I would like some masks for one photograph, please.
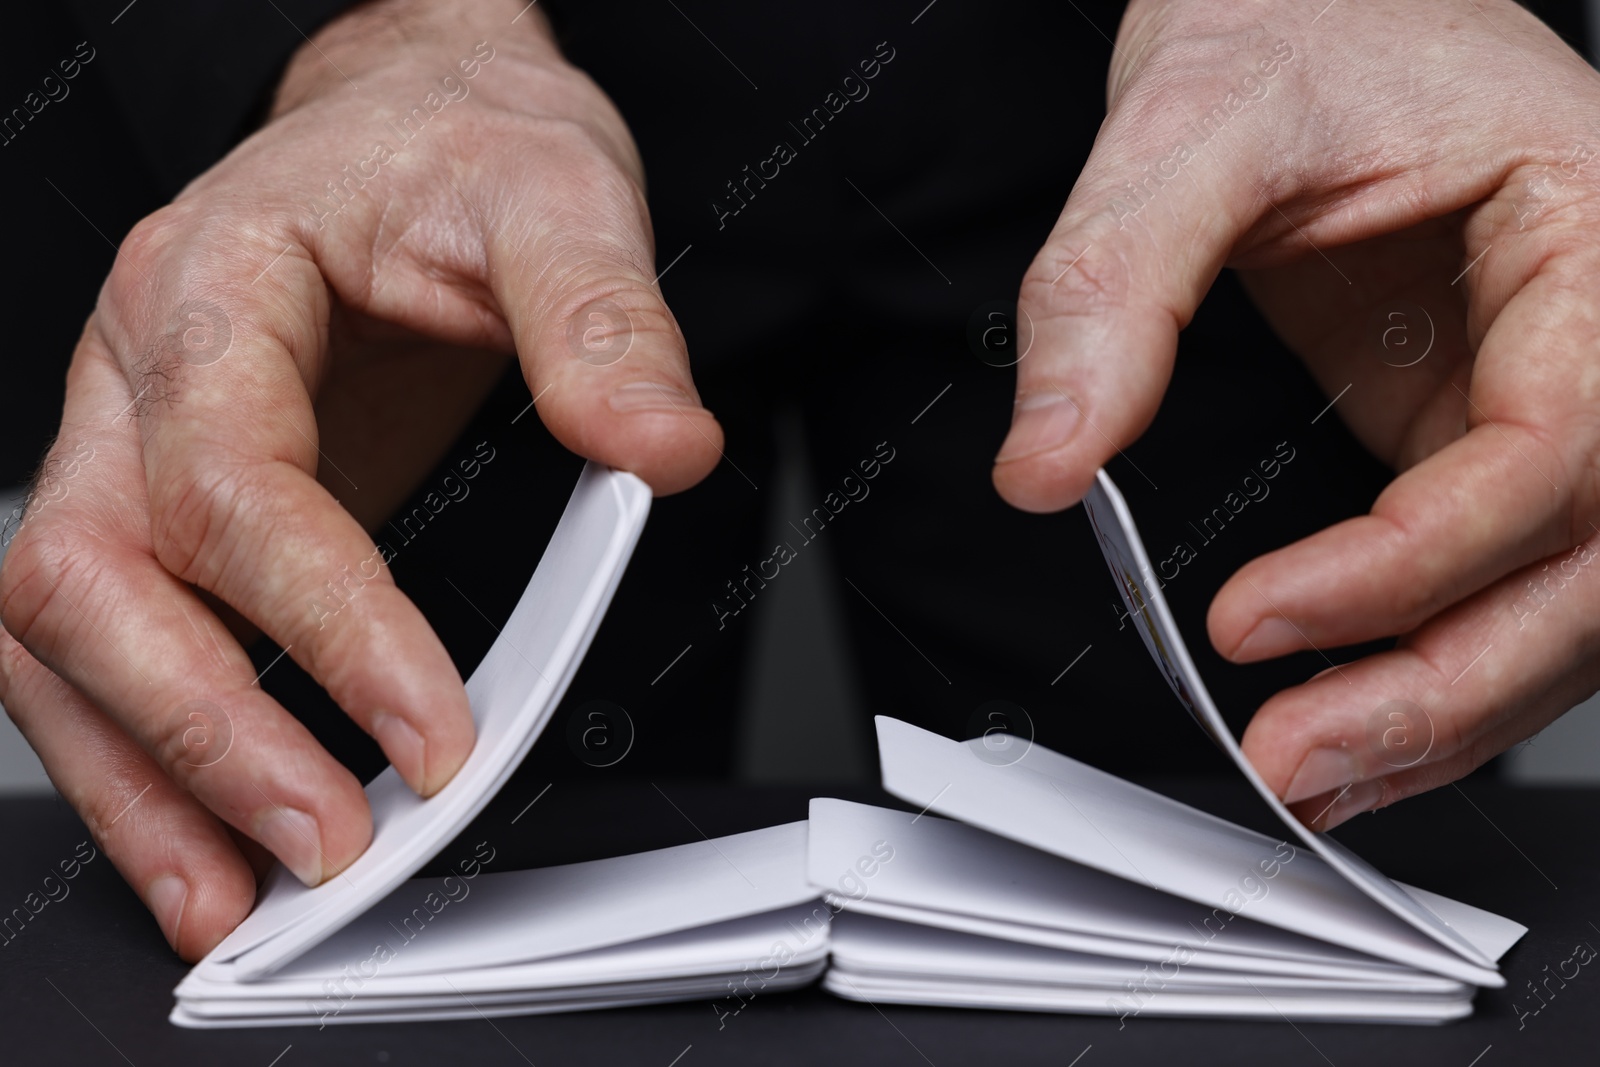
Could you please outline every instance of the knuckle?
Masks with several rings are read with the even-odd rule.
[[[1376,582],[1368,579],[1361,587],[1373,596],[1381,596],[1387,607],[1388,629],[1398,633],[1409,632],[1453,601],[1447,589],[1448,573],[1433,562],[1422,562],[1414,572],[1414,580],[1402,582],[1387,581],[1375,574]],[[1410,551],[1409,546],[1417,544],[1421,536],[1412,525],[1391,517],[1388,530],[1390,550],[1398,555]]]
[[[17,536],[0,567],[0,622],[15,639],[28,648],[43,651],[51,644],[51,634],[60,627],[50,625],[61,615],[55,605],[66,598],[62,588],[85,589],[97,584],[96,573],[104,564],[103,557],[69,527],[58,524],[47,524],[39,529],[28,528]],[[74,595],[69,603],[78,603],[88,598]]]
[[[597,161],[602,158],[609,159],[609,146],[592,124],[580,120],[548,116],[536,116],[525,121],[524,136],[550,151],[554,157],[578,162]]]
[[[125,237],[119,250],[121,254],[137,265],[152,264],[183,236],[188,227],[188,210],[177,205],[167,205],[140,220]]]
[[[1020,298],[1037,320],[1103,314],[1121,307],[1127,302],[1130,286],[1130,268],[1122,252],[1112,242],[1069,237],[1065,240],[1052,240],[1030,266],[1022,282]]]
[[[1241,26],[1218,22],[1203,12],[1178,13],[1145,35],[1150,41],[1140,49],[1138,69],[1130,73],[1121,73],[1113,87],[1112,100],[1121,120],[1152,119],[1189,114],[1197,101],[1221,100],[1227,93],[1249,94],[1259,82],[1274,81],[1294,70],[1295,48],[1284,39],[1262,34],[1259,22]]]
[[[1121,76],[1113,87],[1110,112],[1117,124],[1131,129],[1158,128],[1169,123],[1197,100],[1206,100],[1225,83],[1221,71],[1238,50],[1231,36],[1180,31],[1163,33],[1146,47],[1136,70]]]
[[[1403,633],[1410,632],[1449,604],[1448,594],[1431,583],[1407,582],[1394,592],[1393,614],[1386,629]]]
[[[1565,487],[1552,490],[1552,508],[1564,510],[1568,518],[1568,538],[1548,547],[1547,554],[1577,543],[1593,532],[1577,513],[1579,477],[1582,473],[1581,450],[1573,450],[1568,443],[1592,432],[1592,415],[1585,411],[1575,425],[1555,420],[1544,421],[1536,415],[1517,419],[1494,419],[1495,434],[1511,435],[1519,439],[1502,459],[1507,468],[1521,474],[1530,463],[1545,476],[1534,483],[1538,486]],[[1474,426],[1474,412],[1468,412],[1468,426]],[[1477,425],[1490,425],[1487,418]]]
[[[591,122],[559,116],[495,113],[464,124],[451,148],[452,155],[486,157],[495,165],[486,173],[515,176],[526,172],[529,158],[540,160],[539,187],[559,186],[569,178],[571,185],[610,170],[623,178],[639,171],[632,165],[636,158],[630,146],[619,142],[615,136]]]
[[[187,705],[179,705],[162,719],[149,725],[145,741],[151,755],[176,782],[186,785],[193,777],[197,769],[210,765],[211,761],[196,757],[196,753],[203,753],[219,729],[220,710],[204,702],[192,702],[203,705],[203,710],[194,711]]]
[[[498,166],[492,173],[515,175],[526,173],[528,158],[540,159],[539,180],[528,192],[547,233],[561,230],[552,224],[565,220],[582,222],[579,229],[603,238],[607,226],[625,227],[631,235],[647,216],[641,169],[632,144],[590,122],[543,116],[520,116],[495,139]]]
[[[290,624],[284,635],[286,642],[296,644],[297,660],[339,706],[351,709],[364,705],[363,689],[370,686],[374,677],[374,649],[392,646],[403,627],[395,625],[394,615],[407,608],[387,581],[369,580],[363,588],[344,583],[333,593],[313,595],[313,609],[290,612]]]
[[[163,261],[185,237],[189,228],[189,210],[179,205],[167,205],[139,221],[121,242],[106,284],[105,294],[113,306],[138,307],[140,294],[147,290],[149,278],[157,274]]]
[[[1596,180],[1596,151],[1581,141],[1575,143],[1552,130],[1545,141],[1529,149],[1528,158],[1510,171],[1503,180],[1504,224],[1509,230],[1537,234],[1552,255],[1570,254],[1581,260],[1592,260],[1594,226],[1600,222],[1600,184]],[[1590,263],[1585,262],[1579,270],[1587,277]]]
[[[169,479],[160,480],[152,487],[151,508],[152,549],[161,565],[181,579],[208,589],[215,589],[239,552],[250,548],[236,543],[235,531],[242,528],[267,529],[274,527],[284,504],[270,474],[276,461],[257,462],[210,460],[190,464]]]
[[[18,683],[23,677],[31,658],[19,643],[0,629],[0,706],[18,727],[22,729],[21,710],[11,697]]]
[[[540,313],[558,325],[588,304],[603,299],[626,301],[630,307],[641,311],[662,306],[660,298],[649,289],[642,263],[628,259],[618,262],[615,253],[599,254],[592,231],[551,235],[541,247],[538,261],[543,267],[545,282]]]
[[[1118,176],[1131,181],[1120,188],[1137,199],[1143,187],[1159,187],[1173,181],[1190,160],[1213,151],[1214,143],[1227,143],[1242,135],[1254,151],[1224,151],[1229,171],[1243,167],[1255,173],[1257,185],[1283,180],[1283,153],[1265,150],[1268,144],[1298,144],[1324,152],[1328,138],[1304,136],[1306,124],[1284,122],[1285,108],[1265,108],[1264,101],[1280,93],[1298,94],[1303,60],[1297,62],[1295,48],[1285,40],[1261,35],[1259,24],[1242,27],[1189,14],[1178,25],[1163,29],[1140,53],[1138,70],[1128,75],[1118,72],[1112,86],[1103,141],[1149,152],[1146,169]]]
[[[146,832],[151,818],[163,818],[162,812],[167,806],[161,788],[151,789],[151,765],[128,746],[106,743],[96,755],[100,772],[93,782],[76,790],[71,800],[95,842],[114,853],[119,847],[125,849],[131,840],[147,839],[152,836]],[[161,839],[159,831],[154,837]]]
[[[638,152],[620,116],[613,114],[591,114],[588,118],[576,119],[551,115],[523,117],[524,135],[551,152],[551,158],[572,163],[580,167],[596,165],[628,175],[642,175],[642,166]]]
[[[1486,737],[1481,731],[1474,731],[1470,736],[1467,727],[1467,721],[1462,715],[1446,713],[1432,716],[1430,720],[1433,734],[1429,766],[1434,766],[1454,760],[1466,758],[1474,768],[1495,753],[1483,753],[1483,747]],[[1440,670],[1438,677],[1448,685],[1453,677]]]
[[[185,365],[207,366],[229,353],[236,332],[275,340],[289,347],[305,341],[284,324],[297,318],[267,311],[257,297],[265,290],[254,286],[263,266],[286,253],[294,228],[270,205],[257,205],[248,213],[231,202],[213,197],[184,200],[166,207],[138,222],[122,243],[98,305],[96,319],[108,345],[118,353],[125,365],[159,393],[175,388]]]

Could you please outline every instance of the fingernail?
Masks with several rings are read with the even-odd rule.
[[[701,407],[700,402],[678,388],[651,381],[636,381],[618,387],[611,395],[609,403],[613,411],[624,413],[653,410],[676,411],[681,412]]]
[[[147,888],[145,896],[147,904],[172,948],[177,952],[183,914],[189,888],[183,878],[169,874],[156,877]]]
[[[1283,798],[1285,804],[1292,804],[1339,789],[1355,781],[1358,771],[1353,758],[1343,749],[1315,748],[1305,757],[1288,786]]]
[[[1012,428],[994,462],[999,463],[1009,462],[1051,450],[1067,442],[1076,431],[1081,420],[1079,407],[1056,389],[1021,396],[1015,404]]]
[[[260,819],[253,836],[282,862],[307,886],[315,886],[323,880],[323,868],[320,846],[320,834],[316,821],[308,814],[297,809],[274,806],[268,809]]]
[[[1313,828],[1322,831],[1331,829],[1357,815],[1376,808],[1384,795],[1384,787],[1381,780],[1376,779],[1353,784],[1333,801],[1322,815],[1313,821]]]
[[[1290,622],[1280,617],[1272,616],[1263,619],[1249,632],[1230,658],[1238,662],[1257,660],[1298,650],[1305,643],[1300,633]]]
[[[401,777],[415,792],[425,795],[426,785],[426,745],[422,735],[404,719],[394,714],[379,712],[372,718],[372,733]]]

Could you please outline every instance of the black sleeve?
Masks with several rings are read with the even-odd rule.
[[[258,122],[290,54],[324,24],[358,0],[257,0],[224,3],[206,0],[66,0],[69,7],[133,137],[162,188],[171,194],[223,155]]]

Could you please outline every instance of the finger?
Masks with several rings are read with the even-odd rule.
[[[321,376],[328,299],[318,268],[291,235],[262,234],[232,218],[199,217],[179,206],[137,228],[107,285],[98,316],[137,405],[150,498],[150,530],[155,555],[172,574],[218,596],[263,630],[320,683],[347,714],[376,738],[405,782],[426,797],[443,787],[465,760],[474,740],[471,715],[460,676],[421,613],[393,584],[384,555],[345,508],[314,478],[320,456],[309,390]]]
[[[255,876],[221,822],[163,772],[159,765],[78,692],[43,667],[10,637],[0,632],[0,702],[44,764],[58,790],[85,822],[93,839],[152,912],[169,944],[180,957],[194,962],[206,954],[249,913],[255,897]]]
[[[59,452],[78,442],[79,467],[67,471],[66,494],[25,518],[0,571],[0,618],[31,655],[107,713],[171,778],[228,823],[266,845],[302,880],[313,885],[347,866],[370,841],[370,817],[360,784],[307,731],[260,689],[247,656],[194,592],[152,558],[139,441],[119,411],[130,395],[117,368],[95,353],[91,330],[71,370]]]
[[[1312,646],[1333,647],[1405,632],[1511,570],[1586,538],[1598,502],[1590,468],[1600,448],[1600,427],[1592,417],[1600,401],[1600,380],[1591,355],[1600,339],[1600,312],[1587,297],[1587,280],[1600,265],[1600,254],[1575,242],[1564,248],[1523,242],[1478,265],[1484,276],[1474,293],[1474,319],[1490,321],[1466,391],[1450,381],[1444,388],[1463,394],[1468,432],[1399,476],[1377,500],[1370,514],[1337,525],[1246,565],[1217,594],[1208,621],[1213,641],[1221,652],[1240,662],[1261,659]]]
[[[544,423],[565,446],[586,457],[639,475],[659,494],[675,493],[695,484],[715,466],[722,454],[723,434],[715,418],[702,405],[692,379],[685,342],[656,282],[654,248],[647,208],[640,187],[610,159],[594,136],[574,125],[541,126],[499,147],[504,157],[479,161],[478,178],[457,190],[486,242],[488,283],[513,332],[526,379]],[[542,171],[526,167],[529,156],[563,161]],[[515,176],[512,184],[495,180],[494,175]]]
[[[1593,620],[1600,609],[1600,542],[1599,533],[1576,548],[1521,570],[1439,615],[1393,650],[1324,672],[1309,682],[1276,695],[1260,708],[1244,733],[1241,747],[1266,782],[1307,824],[1324,830],[1357,814],[1457,779],[1534,733],[1591,694],[1600,676],[1591,665],[1597,645]],[[1541,584],[1546,573],[1557,573],[1559,583]]]
[[[1236,57],[1218,66],[1186,62],[1181,71],[1136,78],[1113,102],[1091,154],[1050,236],[1024,276],[1017,306],[1021,332],[1033,331],[1031,346],[1018,364],[1017,398],[1011,429],[996,459],[994,482],[1006,501],[1029,511],[1054,511],[1080,500],[1100,466],[1138,436],[1153,418],[1169,380],[1179,331],[1188,322],[1238,240],[1255,222],[1270,191],[1269,154],[1250,147],[1271,140],[1271,110],[1264,102],[1234,117],[1228,131],[1235,147],[1227,153],[1192,154],[1186,142],[1193,137],[1186,101],[1230,92],[1239,75]],[[1273,92],[1288,91],[1283,78]]]

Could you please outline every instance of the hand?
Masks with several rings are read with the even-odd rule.
[[[74,355],[60,434],[0,575],[0,698],[99,844],[151,909],[176,952],[192,961],[207,952],[250,910],[256,889],[248,854],[263,844],[308,885],[336,875],[366,848],[372,828],[361,785],[260,689],[236,634],[257,626],[304,666],[381,746],[409,786],[427,796],[444,786],[469,754],[474,733],[462,682],[422,615],[393,584],[367,531],[400,502],[472,413],[506,353],[516,352],[544,422],[565,445],[586,456],[637,473],[661,493],[689,487],[715,464],[722,435],[691,384],[682,337],[657,288],[639,158],[620,116],[592,82],[562,61],[539,14],[512,0],[381,0],[334,22],[292,60],[268,124],[127,237]],[[352,571],[365,583],[333,620],[310,604]],[[319,442],[342,458],[319,483]]]
[[[1109,116],[1056,228],[1023,280],[1020,306],[1035,325],[1034,355],[1019,365],[1017,417],[994,468],[1004,498],[1029,511],[1057,510],[1079,500],[1099,467],[1149,424],[1168,382],[1177,338],[1222,266],[1234,265],[1275,329],[1306,362],[1356,436],[1398,472],[1370,512],[1250,562],[1217,593],[1207,621],[1214,646],[1239,663],[1399,635],[1395,650],[1342,665],[1267,701],[1244,734],[1243,748],[1270,786],[1317,829],[1455,779],[1547,724],[1600,686],[1600,579],[1589,566],[1600,543],[1600,364],[1594,356],[1600,321],[1593,280],[1600,253],[1595,71],[1525,10],[1502,0],[1313,6],[1280,1],[1244,6],[1221,0],[1135,0],[1123,20],[1111,69]],[[1425,309],[1436,332],[1430,352],[1377,350],[1389,309]]]

